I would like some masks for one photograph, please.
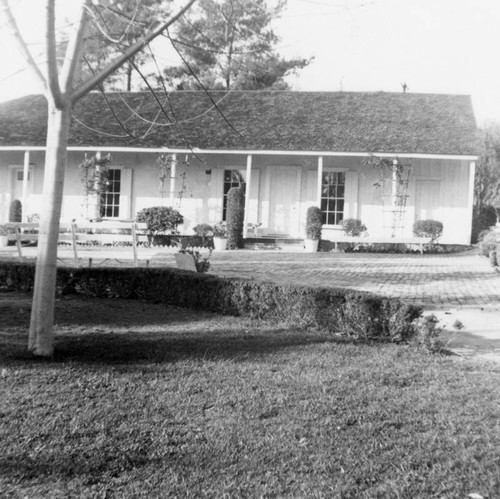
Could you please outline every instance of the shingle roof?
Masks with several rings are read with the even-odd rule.
[[[478,154],[476,127],[470,96],[459,95],[400,93],[387,93],[256,91],[209,92],[218,105],[218,110],[205,93],[198,91],[181,91],[158,95],[169,118],[162,112],[153,96],[148,92],[107,94],[109,101],[123,125],[135,138],[128,136],[114,118],[101,93],[90,93],[76,105],[70,133],[69,146],[157,147],[245,150],[370,152],[472,155]],[[0,146],[36,146],[45,144],[47,109],[43,96],[29,96],[0,104]]]

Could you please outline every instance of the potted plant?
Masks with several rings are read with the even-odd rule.
[[[322,213],[319,207],[312,206],[307,209],[306,224],[306,231],[305,248],[306,252],[317,252],[318,250],[319,242],[321,238],[322,226]]]
[[[6,247],[8,244],[8,233],[6,227],[2,225],[0,225],[0,247]]]
[[[214,249],[217,251],[222,251],[226,250],[228,239],[228,230],[226,222],[222,221],[213,226],[213,235]]]

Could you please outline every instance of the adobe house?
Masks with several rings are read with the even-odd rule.
[[[173,206],[186,218],[182,232],[189,233],[199,222],[215,223],[225,217],[225,200],[230,186],[243,185],[245,189],[245,227],[256,224],[259,236],[303,238],[306,209],[312,205],[321,206],[324,218],[323,239],[334,239],[343,218],[360,218],[371,235],[411,236],[414,220],[435,219],[445,224],[441,243],[470,244],[475,162],[479,153],[472,104],[469,96],[407,93],[384,93],[253,91],[183,91],[166,94],[158,92],[156,100],[150,92],[101,94],[92,92],[75,106],[70,135],[62,214],[64,221],[88,216],[88,203],[79,176],[79,167],[85,156],[111,154],[108,191],[102,194],[101,214],[104,218],[131,219],[141,208],[158,205]],[[46,104],[42,96],[30,96],[0,104],[0,223],[7,220],[10,201],[21,199],[24,219],[40,211],[46,132]],[[169,173],[162,184],[154,165],[160,155],[169,160]]]

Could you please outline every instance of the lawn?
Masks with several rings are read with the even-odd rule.
[[[25,295],[0,292],[0,488],[2,497],[53,498],[196,497],[461,498],[473,493],[492,499],[500,496],[500,365],[433,355],[405,346],[356,344],[340,341],[325,333],[145,303],[139,301],[83,299],[72,296],[57,301],[57,354],[52,361],[33,360],[25,351],[30,302]]]

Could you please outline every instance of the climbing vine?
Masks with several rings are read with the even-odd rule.
[[[165,153],[160,153],[154,164],[154,170],[159,183],[159,190],[163,201],[165,193],[169,190],[170,181],[177,178],[181,180],[181,185],[180,189],[176,189],[179,198],[178,203],[180,208],[181,201],[186,188],[185,180],[186,172],[178,173],[176,168],[181,165],[190,166],[186,155],[186,160],[184,161],[177,160],[175,155]]]
[[[390,227],[392,236],[403,230],[404,226],[408,193],[408,188],[411,172],[411,163],[406,164],[397,159],[383,158],[371,154],[363,163],[379,171],[378,176],[373,185],[380,193],[384,209],[384,213],[390,211],[391,213],[391,219],[387,221],[386,227]]]
[[[101,196],[109,190],[109,165],[111,162],[111,155],[101,156],[98,154],[89,157],[85,153],[85,159],[78,166],[80,183],[82,184],[84,190],[86,217],[99,219],[100,215]],[[95,205],[93,209],[94,213],[89,213],[89,205]],[[90,202],[90,198],[93,198],[93,203]]]

